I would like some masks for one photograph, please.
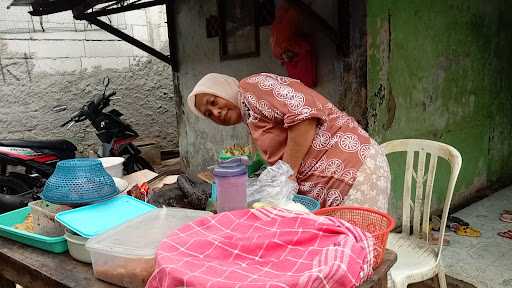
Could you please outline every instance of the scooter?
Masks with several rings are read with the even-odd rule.
[[[52,174],[58,161],[75,158],[76,146],[72,143],[64,139],[52,140],[0,140],[0,213],[26,206],[29,202],[36,199],[45,182]],[[69,128],[75,124],[88,120],[97,132],[96,134],[102,144],[98,154],[99,158],[112,156],[125,158],[123,167],[126,174],[145,169],[155,171],[149,162],[141,156],[141,152],[132,142],[140,135],[129,125],[120,118],[124,115],[116,109],[104,112],[117,92],[107,92],[110,81],[107,76],[104,80],[104,92],[94,97],[84,105],[65,122],[59,126]],[[8,167],[15,167],[15,172],[8,172]]]

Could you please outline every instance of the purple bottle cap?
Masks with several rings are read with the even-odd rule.
[[[227,160],[221,160],[215,168],[212,175],[217,176],[224,177],[239,176],[245,174],[247,174],[247,170],[248,160],[246,157],[237,157]]]

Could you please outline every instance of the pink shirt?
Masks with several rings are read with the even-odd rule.
[[[240,104],[244,120],[250,130],[251,135],[266,160],[270,165],[283,158],[288,136],[287,128],[308,119],[319,119],[318,124],[313,142],[301,164],[297,178],[299,186],[299,193],[318,199],[323,207],[340,205],[348,194],[357,176],[357,172],[366,158],[371,140],[367,133],[363,130],[353,118],[340,111],[324,97],[297,80],[272,74],[261,73],[251,76],[240,81]]]

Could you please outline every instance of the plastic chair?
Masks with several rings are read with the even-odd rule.
[[[402,233],[390,233],[387,246],[398,254],[398,261],[390,271],[390,280],[395,288],[405,288],[409,284],[426,280],[436,275],[438,276],[441,288],[447,287],[445,274],[440,264],[441,255],[447,218],[454,188],[462,163],[462,157],[456,149],[446,144],[428,140],[410,139],[404,139],[387,142],[381,145],[386,154],[398,152],[407,152],[407,157],[405,171],[402,216]],[[439,157],[446,159],[451,167],[451,172],[446,193],[442,215],[439,240],[439,245],[432,245],[428,243],[432,193],[434,181],[436,175],[437,161]],[[413,189],[412,182],[415,177],[415,195],[413,200]],[[418,155],[417,166],[414,165],[416,155]],[[431,155],[427,164],[427,154]]]

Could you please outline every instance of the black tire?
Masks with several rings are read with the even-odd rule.
[[[15,178],[4,176],[0,176],[0,192],[1,194],[12,195],[18,195],[27,191],[31,189],[23,182]]]
[[[145,170],[146,169],[154,172],[155,171],[152,165],[145,159],[142,156],[138,155],[133,155],[128,157],[125,161],[124,168],[125,172],[127,175],[141,170]]]

